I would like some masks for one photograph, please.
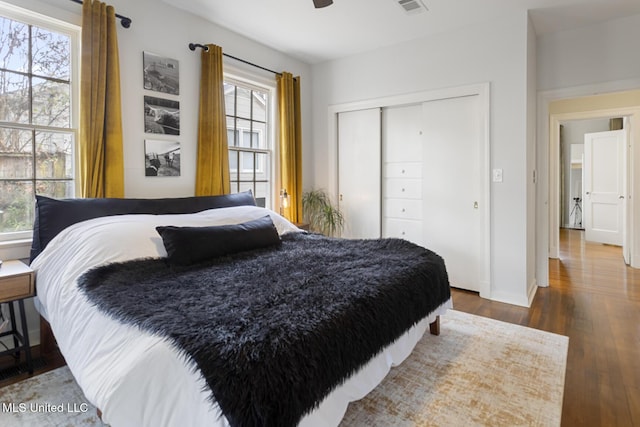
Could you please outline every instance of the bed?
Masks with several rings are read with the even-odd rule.
[[[250,193],[226,196],[154,200],[96,199],[59,200],[38,197],[31,265],[37,273],[37,309],[50,325],[69,368],[89,401],[101,410],[104,421],[113,426],[173,426],[281,425],[338,426],[349,403],[365,396],[382,380],[392,366],[402,363],[422,336],[452,304],[444,263],[436,254],[396,238],[361,241],[326,238],[304,232],[278,214],[256,206]],[[413,273],[412,261],[399,255],[406,251],[431,266]],[[373,269],[371,259],[378,256],[382,261]],[[215,245],[201,243],[214,241],[227,242]]]

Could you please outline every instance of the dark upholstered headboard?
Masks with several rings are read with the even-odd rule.
[[[250,190],[248,192],[229,194],[230,195],[153,199],[119,199],[115,198],[73,199],[55,199],[37,195],[36,204],[32,246],[30,256],[31,262],[58,233],[69,226],[82,221],[105,216],[132,214],[181,214],[194,213],[210,209],[237,206],[255,206],[255,200]]]

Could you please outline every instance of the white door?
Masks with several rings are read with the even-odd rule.
[[[446,264],[451,286],[474,291],[480,291],[480,283],[483,279],[484,246],[483,241],[483,213],[485,207],[480,205],[482,198],[482,164],[480,140],[482,133],[478,95],[425,102],[423,106],[423,231],[425,246],[442,256]]]
[[[589,241],[622,246],[624,233],[625,187],[626,182],[625,159],[626,130],[611,131],[585,134],[584,173],[584,185],[583,210],[585,234],[585,239]]]
[[[338,178],[339,206],[345,218],[345,225],[342,236],[349,238],[379,238],[381,227],[381,115],[379,108],[338,113]]]

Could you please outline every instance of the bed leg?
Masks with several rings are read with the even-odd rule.
[[[98,418],[102,421],[102,413],[100,409],[96,408],[96,413]]]
[[[429,325],[431,335],[440,335],[440,316],[437,316],[435,320]]]

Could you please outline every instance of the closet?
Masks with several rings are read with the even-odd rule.
[[[488,160],[485,154],[485,123],[480,95],[445,98],[399,105],[389,105],[378,108],[341,112],[337,113],[338,141],[338,183],[339,205],[346,217],[345,238],[397,237],[406,239],[436,252],[444,258],[452,286],[475,291],[481,290],[482,284],[488,282],[488,205],[488,177]]]

